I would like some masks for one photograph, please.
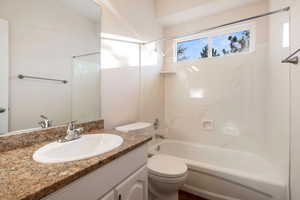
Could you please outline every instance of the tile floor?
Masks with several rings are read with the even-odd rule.
[[[180,191],[179,194],[179,200],[209,200],[207,199],[206,199],[193,195],[186,192]]]

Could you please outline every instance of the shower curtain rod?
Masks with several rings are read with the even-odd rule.
[[[137,42],[125,40],[117,39],[102,37],[100,38],[104,40],[109,40],[114,41],[127,43],[141,45],[145,44],[142,42]],[[100,52],[93,52],[84,54],[73,56],[73,59],[80,57],[84,57],[87,56],[100,54]]]
[[[88,53],[75,56],[73,56],[73,59],[80,57],[88,56],[93,55],[100,54],[100,52],[91,52],[93,53]]]
[[[143,44],[148,44],[158,42],[169,40],[172,40],[181,38],[190,36],[213,30],[224,27],[231,25],[236,24],[243,22],[249,21],[255,19],[264,17],[275,14],[288,11],[290,10],[290,7],[286,7],[281,9],[273,11],[258,15],[252,17],[246,18],[231,22],[216,26],[211,27],[209,28],[203,29],[199,31],[192,33],[187,34],[180,36],[172,37],[162,38],[157,40],[149,41]]]

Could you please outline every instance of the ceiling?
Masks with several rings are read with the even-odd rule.
[[[207,16],[231,9],[260,1],[267,1],[265,0],[184,0],[186,1],[178,0],[154,0],[156,5],[156,10],[158,21],[162,26],[168,26],[178,24],[198,18]]]
[[[99,5],[94,1],[90,0],[61,0],[64,5],[74,10],[79,14],[85,17],[86,17],[96,23],[99,23],[101,19],[101,9]]]

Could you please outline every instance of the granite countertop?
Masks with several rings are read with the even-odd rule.
[[[137,135],[112,131],[98,130],[100,131],[94,131],[90,134],[101,133],[113,133],[119,135],[124,139],[124,143],[119,147],[110,152],[108,152],[99,156],[88,159],[77,161],[55,164],[43,164],[35,162],[32,158],[33,154],[37,149],[53,141],[44,142],[21,148],[14,149],[0,153],[0,200],[38,200],[60,189],[66,185],[95,170],[130,151],[143,144],[151,140],[151,137],[144,135]]]

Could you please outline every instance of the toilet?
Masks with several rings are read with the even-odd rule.
[[[183,184],[184,184],[187,177],[187,171],[188,169],[185,163],[181,160],[175,157],[170,156],[166,155],[156,155],[148,159],[148,163],[147,165],[148,169],[149,185],[149,194],[150,200],[178,200],[178,191]]]
[[[150,129],[153,125],[152,123],[144,122],[135,122],[137,123],[133,123],[121,126],[116,127],[115,130],[122,132],[131,133],[149,133],[150,135]]]
[[[149,194],[149,200],[178,200],[178,191],[185,182],[188,173],[188,169],[186,165],[183,161],[178,158],[167,155],[159,154],[155,155],[148,159],[147,168],[148,166]],[[149,129],[153,125],[150,123],[139,122],[130,124],[114,128],[117,130],[122,132],[133,133],[142,133],[147,134],[147,133],[151,134]]]

